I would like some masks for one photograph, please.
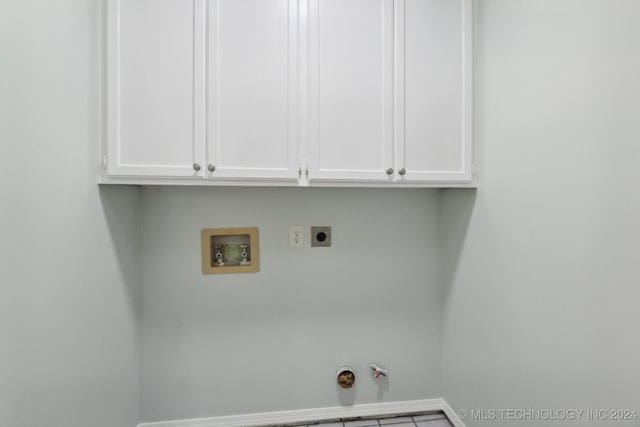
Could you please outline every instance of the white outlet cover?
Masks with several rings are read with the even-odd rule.
[[[289,243],[290,248],[304,248],[303,230],[303,226],[290,226]]]

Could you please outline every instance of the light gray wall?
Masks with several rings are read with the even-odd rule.
[[[443,395],[455,409],[640,409],[640,335],[637,330],[640,323],[640,167],[640,78],[640,2],[633,0],[602,1],[598,0],[479,0],[478,5],[478,53],[476,131],[479,148],[480,188],[476,191],[446,191],[443,197],[443,237],[446,265],[443,342]],[[639,422],[598,420],[590,424],[583,418],[581,425],[630,425]],[[484,422],[468,421],[468,426],[515,424],[514,420],[502,422],[498,419]],[[554,425],[558,423],[522,421],[518,425]]]
[[[0,425],[8,427],[132,427],[137,424],[139,413],[137,310],[139,288],[138,191],[132,188],[108,188],[100,192],[96,180],[98,121],[98,2],[91,0],[34,1],[0,1],[0,212]]]
[[[142,421],[151,421],[337,406],[353,404],[440,397],[439,222],[440,193],[434,190],[212,188],[173,188],[151,187],[143,189],[141,200],[142,284]],[[259,226],[261,271],[257,273],[201,275],[200,230],[204,228],[238,227]],[[289,249],[289,225],[303,225],[308,240],[310,225],[333,226],[333,247]],[[357,370],[357,386],[347,393],[337,388],[334,375],[337,368],[346,363]],[[388,385],[377,386],[367,369],[370,362],[384,364],[390,371]]]

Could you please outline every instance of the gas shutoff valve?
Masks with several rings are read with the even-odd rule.
[[[374,373],[374,378],[377,378],[382,375],[383,376],[388,376],[388,370],[384,369],[381,367],[377,365],[372,363],[370,366],[371,369]]]

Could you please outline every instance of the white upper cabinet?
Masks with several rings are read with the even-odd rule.
[[[155,176],[188,177],[194,175],[193,163],[203,155],[204,143],[194,131],[194,88],[196,75],[194,53],[194,2],[179,0],[111,0],[108,4],[108,33],[107,108],[108,174],[118,176]]]
[[[107,168],[109,176],[186,177],[220,179],[282,179],[297,180],[299,155],[297,98],[298,94],[297,59],[297,0],[110,0],[108,4],[108,151]]]
[[[406,181],[451,182],[472,182],[472,122],[471,107],[472,85],[472,2],[468,0],[404,0],[397,3],[396,74],[396,170],[401,174],[395,178]]]
[[[473,0],[106,0],[106,122],[99,183],[267,185],[426,186],[439,187],[474,186],[472,135],[472,42]]]
[[[387,169],[393,168],[393,0],[310,0],[308,16],[309,42],[309,180],[368,180],[388,181]]]
[[[470,183],[472,178],[471,118],[472,1],[466,0],[310,0],[309,21],[309,158],[311,183],[322,180],[412,183]]]
[[[213,178],[288,179],[297,180],[299,153],[297,96],[298,92],[297,54],[298,22],[297,0],[213,0],[209,2],[208,71],[208,97],[207,168],[208,176]]]

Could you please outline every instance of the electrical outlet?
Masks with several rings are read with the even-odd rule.
[[[290,226],[290,230],[289,241],[290,248],[300,248],[304,247],[303,234],[303,226]]]
[[[311,247],[331,247],[331,226],[323,226],[321,227],[311,227]]]

